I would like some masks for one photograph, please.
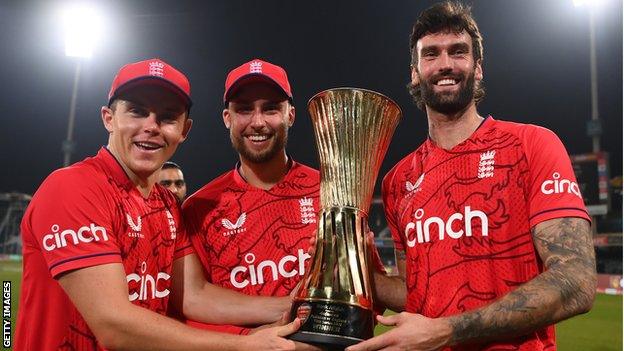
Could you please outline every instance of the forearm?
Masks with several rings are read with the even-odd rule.
[[[289,310],[291,303],[290,297],[273,297],[251,296],[213,285],[206,282],[199,292],[185,297],[183,304],[183,310],[184,314],[187,318],[206,323],[239,325],[240,326],[272,323],[280,319],[285,311]]]
[[[400,312],[404,310],[406,301],[407,292],[405,282],[404,280],[397,276],[393,277],[376,272],[373,274],[376,291],[376,298],[378,303],[396,312]]]
[[[451,339],[453,344],[462,343],[473,340],[486,341],[502,336],[512,337],[521,335],[587,311],[591,308],[595,293],[596,283],[595,260],[588,223],[581,219],[569,219],[565,218],[546,222],[537,226],[533,233],[534,242],[547,270],[532,280],[524,284],[493,303],[478,310],[449,318],[453,330]]]
[[[207,331],[191,328],[179,322],[134,305],[129,305],[118,310],[113,314],[102,319],[96,333],[97,340],[106,348],[113,350],[189,350],[243,350],[244,337]]]

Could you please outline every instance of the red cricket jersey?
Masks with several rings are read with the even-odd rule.
[[[23,218],[21,226],[23,245],[23,277],[18,315],[15,350],[102,350],[89,327],[56,280],[60,274],[74,270],[109,263],[122,263],[125,269],[130,302],[161,314],[166,314],[173,260],[192,252],[192,247],[182,228],[180,214],[175,196],[157,183],[148,198],[144,199],[108,149],[102,148],[96,156],[54,172],[44,181],[35,194]]]
[[[495,120],[489,116],[471,137],[450,150],[439,148],[429,139],[416,150],[398,163],[384,178],[382,192],[387,220],[397,248],[406,252],[406,279],[408,294],[406,310],[433,318],[458,314],[484,306],[538,275],[545,269],[534,248],[530,228],[543,221],[561,217],[577,217],[589,219],[568,155],[562,143],[554,133],[542,127]],[[452,350],[555,350],[554,326],[549,326],[524,337],[483,345],[453,347]]]
[[[240,175],[237,168],[220,176],[189,197],[183,204],[183,215],[190,238],[203,266],[207,279],[214,284],[250,295],[275,296],[287,296],[304,274],[304,263],[310,257],[307,253],[310,239],[317,227],[317,215],[319,208],[319,171],[292,161],[292,166],[282,180],[269,190],[259,189],[248,184]],[[189,321],[192,326],[234,333],[245,333],[244,328],[232,326],[215,326]]]

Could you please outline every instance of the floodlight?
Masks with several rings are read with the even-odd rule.
[[[91,57],[96,43],[100,36],[101,32],[102,22],[95,9],[84,5],[75,5],[64,10],[63,13],[63,18],[65,33],[65,55],[72,57]]]

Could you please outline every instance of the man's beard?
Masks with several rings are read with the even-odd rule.
[[[288,126],[285,124],[275,131],[270,139],[270,145],[265,149],[259,152],[247,148],[245,144],[244,136],[231,134],[230,135],[233,148],[239,153],[241,157],[250,162],[255,163],[262,163],[270,161],[272,159],[286,147],[288,136]]]
[[[461,81],[459,91],[455,93],[436,93],[433,86],[430,82],[420,79],[421,82],[419,87],[424,104],[430,108],[440,113],[447,115],[452,115],[464,110],[474,99],[475,81],[474,71],[468,75],[467,79]]]

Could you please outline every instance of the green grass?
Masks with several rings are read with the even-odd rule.
[[[571,318],[556,325],[557,350],[562,351],[591,350],[609,351],[612,350],[622,350],[622,296],[615,296],[603,294],[597,294],[593,308],[589,313]],[[375,335],[381,334],[391,328],[382,325],[378,325],[375,330]],[[394,312],[389,312],[385,314],[390,316]]]
[[[597,294],[593,309],[589,313],[575,317],[560,323],[556,327],[557,342],[559,351],[593,350],[607,351],[614,350],[622,350],[622,296],[614,296],[602,294]],[[0,281],[11,281],[12,297],[12,331],[15,332],[15,320],[17,312],[21,280],[21,261],[0,261]],[[388,330],[388,327],[378,325],[375,330],[375,334],[378,335]]]

